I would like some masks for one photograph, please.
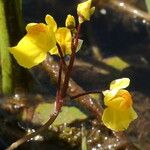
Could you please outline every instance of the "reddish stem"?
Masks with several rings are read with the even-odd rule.
[[[66,69],[66,65],[67,66],[65,61],[63,55],[61,48],[57,42],[57,46],[60,57],[63,64],[63,67],[64,65]]]
[[[75,40],[72,41],[72,52],[69,64],[68,69],[66,73],[63,85],[62,93],[61,94],[61,95],[63,99],[66,95],[69,81],[70,75],[72,71],[73,66],[75,58],[75,55],[76,49],[78,45],[79,31],[80,33],[81,24],[79,24],[77,28],[77,33],[75,37]]]
[[[62,60],[60,60],[59,67],[59,71],[58,80],[58,84],[57,91],[60,91],[61,89],[61,80],[62,76],[61,78],[62,74]]]

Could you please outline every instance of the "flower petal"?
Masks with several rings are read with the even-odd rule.
[[[130,107],[132,106],[133,102],[132,103],[132,98],[130,94],[127,90],[119,90],[114,98],[113,98],[109,100],[105,101],[105,105],[114,109],[121,110],[126,110]]]
[[[39,24],[37,23],[29,23],[28,25],[27,23],[26,29],[27,33],[29,31],[31,27],[34,27],[32,26]]]
[[[27,25],[26,30],[27,28],[27,33],[20,41],[17,46],[11,48],[10,51],[14,56],[17,60],[18,63],[24,67],[29,68],[33,67],[33,66],[37,65],[43,61],[46,57],[46,53],[56,45],[56,41],[54,32],[48,28],[45,24],[41,23],[37,23],[39,24],[31,24]]]
[[[63,54],[65,55],[69,54],[70,55],[72,53],[71,48],[72,37],[71,33],[69,29],[65,27],[60,27],[62,28],[58,28],[56,32],[56,39],[58,43],[61,48]]]
[[[113,99],[116,95],[118,91],[119,90],[105,90],[107,91],[103,91],[103,93],[105,97],[104,98],[104,102],[107,107],[109,101]]]
[[[83,2],[79,4],[78,4],[77,8],[77,12],[79,17],[78,20],[79,18],[79,23],[83,23],[85,20],[89,21],[91,16],[94,12],[95,11],[95,7],[90,8],[92,7],[91,6],[92,0],[88,0],[84,2]]]
[[[108,107],[108,108],[105,109],[103,113],[102,120],[105,126],[110,129],[116,131],[122,131],[128,128],[128,127],[131,122],[132,121],[136,119],[137,117],[137,115],[133,108],[131,106],[128,110],[124,111],[116,110]]]
[[[46,53],[45,51],[41,51],[41,49],[31,42],[30,38],[26,35],[27,36],[24,36],[18,44],[17,46],[10,48],[10,53],[12,53],[15,58],[20,65],[26,68],[30,68],[37,65],[43,61],[46,57]]]
[[[57,46],[56,46],[52,48],[49,52],[51,55],[59,55],[58,49]]]
[[[53,32],[56,32],[57,28],[57,24],[53,17],[50,15],[46,15],[45,20],[45,21],[49,27],[49,28],[53,30]]]
[[[91,8],[91,4],[92,0],[88,0],[88,1],[83,2],[79,4],[78,3],[77,9],[78,15],[80,15],[84,17],[84,19],[89,20],[90,18],[90,14],[91,14],[90,10]]]
[[[114,89],[118,90],[123,89],[129,86],[130,82],[130,79],[128,78],[123,78],[114,80],[110,83],[110,90]]]
[[[31,39],[31,42],[40,48],[41,48],[41,51],[45,51],[47,52],[56,45],[56,41],[54,32],[50,29],[49,30],[48,26],[42,23],[39,23],[32,26],[28,27],[27,28],[27,35],[29,39],[30,41]]]
[[[83,40],[79,39],[78,40],[78,45],[76,51],[77,52],[81,49],[83,42]]]

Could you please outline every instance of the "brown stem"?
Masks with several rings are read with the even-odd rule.
[[[80,97],[77,100],[79,103],[85,107],[86,107],[99,119],[101,118],[102,112],[103,111],[102,107],[98,104],[97,103],[97,102],[88,95],[84,95]],[[56,81],[58,77],[59,67],[57,63],[53,61],[53,60],[51,56],[49,56],[42,64],[42,69],[43,69]],[[85,93],[85,91],[71,79],[69,81],[69,86],[67,91],[69,96],[72,97],[77,95],[81,93]],[[64,82],[64,76],[65,76],[64,72],[62,72],[62,79]]]
[[[54,111],[52,115],[50,117],[48,121],[41,127],[36,131],[30,134],[26,135],[20,139],[10,145],[6,150],[13,150],[22,144],[34,137],[38,135],[39,134],[41,134],[44,130],[48,129],[48,128],[54,121],[57,117],[59,113],[59,111]]]
[[[35,132],[34,132],[30,134],[26,135],[20,139],[10,145],[6,150],[12,150],[16,148],[27,141],[36,136],[39,134],[41,134],[44,130],[48,129],[49,126],[54,122],[58,115],[61,110],[63,103],[63,99],[61,97],[61,83],[62,67],[62,60],[60,60],[58,79],[58,87],[56,97],[54,112],[51,115],[48,121],[41,127]]]
[[[80,97],[86,95],[91,94],[102,93],[99,91],[87,91],[89,92],[82,93],[71,97],[71,99],[76,99]]]

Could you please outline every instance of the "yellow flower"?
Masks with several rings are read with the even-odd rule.
[[[51,55],[56,54],[54,55],[59,55],[58,49],[56,45],[56,41],[58,43],[62,51],[63,55],[71,54],[72,51],[71,50],[72,38],[71,31],[66,27],[57,28],[57,24],[52,16],[48,15],[46,15],[45,20],[46,24],[42,23],[29,23],[26,27],[27,34],[22,38],[16,46],[10,48],[10,53],[12,53],[15,58],[20,65],[26,68],[30,68],[37,65],[43,61],[46,57],[48,51]],[[79,40],[79,44],[76,51],[78,51],[82,44],[82,40]]]
[[[65,27],[60,27],[62,28],[58,28],[56,32],[56,38],[57,42],[60,46],[63,54],[65,55],[69,54],[69,55],[73,52],[71,50],[72,36],[70,30]]]
[[[48,24],[49,28],[53,30],[55,33],[56,40],[60,47],[62,51],[63,55],[71,54],[71,49],[72,37],[71,32],[67,27],[63,27],[57,28],[57,25],[53,17],[49,15],[46,15],[45,19],[47,24]],[[51,55],[59,55],[58,49],[56,45],[54,48],[49,51]]]
[[[17,46],[10,48],[10,53],[12,53],[15,58],[20,65],[26,68],[30,68],[37,65],[43,61],[46,57],[48,51],[50,51],[54,46],[55,48],[56,42],[55,35],[52,29],[49,28],[46,24],[42,23],[31,23],[26,26],[26,28],[27,34],[23,37],[17,45]]]
[[[65,22],[65,26],[70,29],[76,28],[75,27],[76,25],[74,16],[70,15],[68,15]]]
[[[79,4],[78,3],[77,10],[77,11],[79,18],[78,17],[79,23],[83,23],[85,21],[89,21],[91,16],[94,12],[95,11],[95,7],[90,8],[92,7],[91,6],[92,0],[88,0],[88,1],[83,2]]]
[[[112,81],[110,85],[110,89],[103,92],[104,96],[104,103],[107,107],[105,109],[103,113],[102,120],[105,126],[110,129],[116,131],[122,131],[128,128],[130,122],[137,118],[137,115],[132,106],[133,103],[132,98],[130,94],[125,88],[129,86],[130,80],[131,79],[126,78],[122,78],[120,79],[119,79]]]
[[[72,41],[72,37],[71,32],[67,27],[63,27],[57,28],[57,25],[53,17],[49,15],[46,15],[45,19],[47,24],[48,24],[49,28],[53,30],[55,33],[56,40],[60,47],[63,54],[64,55],[71,55],[72,51],[71,49]],[[75,21],[73,16],[69,15],[68,14],[66,21],[66,25],[70,23],[75,25]],[[56,45],[54,48],[53,48],[49,51],[51,55],[59,55],[58,48]],[[77,53],[81,47],[83,42],[84,41],[79,39],[78,44],[76,51]]]

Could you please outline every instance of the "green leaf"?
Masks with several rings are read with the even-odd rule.
[[[104,61],[107,65],[111,66],[116,69],[120,71],[130,66],[129,65],[128,63],[124,61],[120,58],[116,56],[112,57],[110,57],[106,59],[104,59]]]
[[[78,109],[79,108],[73,107],[64,106],[63,105],[62,110],[54,122],[53,125],[56,126],[60,125],[64,123],[69,123],[67,124],[71,123],[76,120],[82,120],[87,118],[86,114],[85,114]],[[53,111],[54,107],[54,104],[46,103],[42,103],[44,104],[39,104],[35,110],[32,121],[32,123],[40,125],[42,125],[48,120],[50,115]]]

